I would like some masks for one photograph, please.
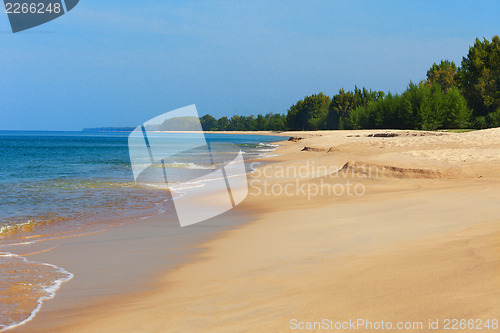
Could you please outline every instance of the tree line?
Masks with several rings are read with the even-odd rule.
[[[287,116],[282,114],[269,113],[265,115],[249,116],[242,116],[236,115],[229,118],[225,116],[217,119],[210,115],[204,115],[200,119],[203,130],[208,131],[283,131],[288,129],[286,122]]]
[[[331,98],[321,92],[304,98],[291,106],[286,115],[272,113],[265,115],[224,117],[217,119],[207,114],[200,119],[205,130],[237,130],[241,131],[264,130],[280,131],[285,130],[363,129],[415,129],[424,130],[496,127],[500,126],[500,36],[494,36],[491,41],[476,39],[474,45],[469,48],[468,55],[462,59],[460,68],[453,61],[443,60],[439,63],[434,63],[427,72],[426,79],[418,83],[410,82],[405,91],[400,94],[387,93],[355,87],[353,91],[341,90]]]

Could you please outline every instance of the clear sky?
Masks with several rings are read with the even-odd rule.
[[[82,0],[71,12],[49,23],[24,32],[12,35],[6,14],[0,14],[0,129],[53,130],[79,130],[85,127],[116,126],[135,126],[157,115],[185,105],[196,104],[200,115],[208,113],[217,117],[236,114],[285,113],[292,104],[307,95],[321,91],[331,96],[342,87],[353,89],[355,85],[386,91],[402,92],[410,80],[421,81],[432,64],[446,58],[459,63],[476,37],[490,38],[500,32],[500,1],[423,0],[419,1],[251,0],[220,1],[158,0]]]

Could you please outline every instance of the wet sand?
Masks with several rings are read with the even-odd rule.
[[[52,251],[31,256],[30,259],[52,263],[75,274],[75,278],[62,286],[55,298],[46,302],[34,320],[13,331],[30,332],[293,332],[290,321],[305,322],[364,318],[373,321],[419,321],[427,325],[429,319],[439,319],[442,326],[445,319],[499,319],[500,309],[500,128],[466,133],[443,133],[404,131],[351,131],[286,133],[300,139],[287,143],[276,151],[280,156],[272,157],[276,163],[261,168],[249,177],[250,193],[246,200],[235,209],[210,221],[181,229],[160,219],[128,224],[103,233],[63,241]]]

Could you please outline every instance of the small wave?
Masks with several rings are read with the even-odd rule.
[[[52,180],[35,184],[30,186],[25,186],[30,190],[67,190],[90,189],[101,189],[124,188],[130,188],[135,186],[135,183],[129,181],[123,182],[115,181],[93,180],[66,180],[61,179],[57,180]]]
[[[73,274],[61,268],[51,264],[31,261],[25,258],[13,253],[7,252],[0,253],[0,258],[2,257],[13,258],[25,264],[39,265],[53,268],[55,272],[62,276],[42,286],[43,295],[39,297],[36,301],[37,305],[23,320],[16,322],[9,323],[4,325],[0,324],[0,332],[1,332],[23,325],[33,319],[40,310],[44,301],[47,300],[52,299],[60,288],[63,283],[71,280],[74,276]]]
[[[268,148],[266,149],[256,149],[253,151],[262,152],[270,152],[276,150],[274,149]]]
[[[191,169],[198,170],[213,169],[213,167],[211,166],[205,166],[190,162],[175,162],[167,163],[165,165],[166,168],[179,169]],[[145,163],[141,164],[136,165],[142,167],[147,168],[163,168],[163,165],[160,163],[150,164],[152,163]]]
[[[269,154],[271,153],[277,149],[280,145],[278,144],[264,143],[260,143],[256,145],[256,149],[250,150],[250,154],[254,155],[258,158],[265,158],[278,156],[280,156],[275,154],[273,155]]]
[[[257,147],[263,147],[276,148],[280,146],[277,144],[263,143],[259,143],[258,142]]]
[[[265,154],[267,155],[261,155],[262,158],[266,158],[275,157],[281,156],[281,154],[273,154],[269,155]]]
[[[31,220],[24,222],[0,227],[0,237],[1,237],[24,231],[31,231],[36,224],[36,222]]]
[[[165,167],[170,168],[192,169],[203,169],[201,170],[208,169],[213,169],[213,167],[211,166],[204,166],[196,164],[191,162],[187,163],[177,162],[171,162],[173,163],[169,163],[165,164]]]
[[[141,182],[140,185],[152,188],[163,190],[179,190],[198,187],[205,186],[201,183],[197,182],[175,183],[153,183]]]

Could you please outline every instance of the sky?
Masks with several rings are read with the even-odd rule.
[[[90,127],[115,126],[136,126],[160,114],[195,103],[200,115],[224,116],[275,113],[286,113],[289,107],[304,96],[322,92],[332,97],[342,87],[352,90],[355,86],[401,93],[410,81],[419,82],[433,63],[446,59],[459,63],[477,37],[489,39],[500,32],[500,1],[421,0],[417,1],[266,0],[207,1],[171,0],[82,0],[74,9],[58,19],[26,31],[12,34],[6,13],[0,14],[0,130],[79,130]]]

